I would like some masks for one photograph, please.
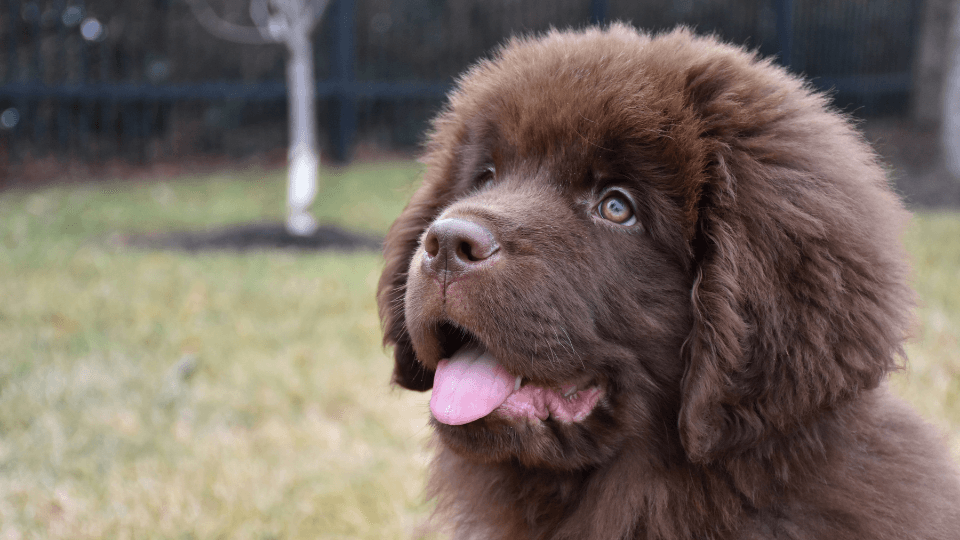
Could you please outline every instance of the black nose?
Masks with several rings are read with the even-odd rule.
[[[446,218],[434,222],[429,228],[424,240],[425,257],[423,262],[427,268],[438,274],[442,272],[457,273],[469,272],[480,263],[489,259],[500,249],[493,234],[481,225],[471,221],[453,218]]]

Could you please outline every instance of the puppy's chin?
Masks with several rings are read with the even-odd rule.
[[[600,464],[610,460],[621,445],[624,431],[615,418],[608,404],[601,400],[586,419],[575,422],[567,422],[548,418],[544,420],[514,417],[498,410],[480,419],[461,425],[447,425],[432,417],[431,423],[441,442],[459,455],[472,461],[488,463],[518,462],[526,467],[568,471],[580,469]]]

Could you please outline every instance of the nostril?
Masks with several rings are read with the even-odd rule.
[[[424,243],[424,248],[427,254],[432,257],[436,257],[440,250],[440,243],[435,231],[431,228],[426,237]]]
[[[460,243],[457,254],[460,259],[466,261],[475,262],[482,259],[474,257],[472,253],[473,249],[470,243],[465,241]]]

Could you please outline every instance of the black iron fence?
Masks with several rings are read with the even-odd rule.
[[[435,113],[456,74],[509,35],[620,19],[654,31],[685,24],[769,54],[833,92],[838,105],[865,116],[902,112],[911,89],[911,64],[918,31],[920,0],[334,0],[316,35],[319,111],[324,149],[338,160],[348,160],[357,140],[380,147],[408,147],[417,144],[427,119]],[[188,153],[215,152],[242,155],[285,146],[285,89],[283,81],[283,50],[278,46],[235,45],[209,36],[195,22],[185,4],[177,0],[0,0],[0,161],[50,154],[94,161],[116,156],[139,161]],[[244,24],[243,2],[220,0],[210,2],[226,17]]]

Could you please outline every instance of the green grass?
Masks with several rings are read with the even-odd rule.
[[[947,435],[954,457],[960,461],[960,213],[922,213],[916,216],[904,240],[913,259],[914,285],[919,297],[919,302],[913,336],[907,345],[908,362],[907,371],[893,376],[893,387],[901,395],[914,404],[924,416],[939,426]]]
[[[430,507],[422,501],[423,473],[427,460],[426,395],[392,390],[387,384],[392,363],[381,347],[374,293],[382,262],[377,254],[256,252],[187,254],[119,248],[114,240],[118,233],[200,228],[234,222],[281,218],[284,180],[279,172],[253,173],[149,183],[108,183],[0,193],[0,538],[167,538],[184,539],[409,538]],[[947,432],[956,453],[960,449],[960,214],[919,215],[906,239],[916,260],[916,286],[922,299],[915,339],[910,345],[911,371],[895,376],[894,387]],[[419,175],[419,165],[400,163],[325,172],[324,196],[315,209],[321,220],[381,234],[400,211]]]
[[[116,232],[193,228],[238,221],[278,218],[282,212],[283,178],[271,172],[238,179],[208,178],[167,183],[87,185],[55,188],[37,192],[6,192],[0,201],[0,538],[406,538],[427,510],[420,497],[426,460],[425,396],[389,389],[390,360],[382,349],[373,293],[382,263],[378,254],[215,253],[198,255],[118,249],[110,240]],[[419,172],[415,165],[403,164],[327,172],[325,197],[315,208],[321,219],[381,234],[400,210]]]

